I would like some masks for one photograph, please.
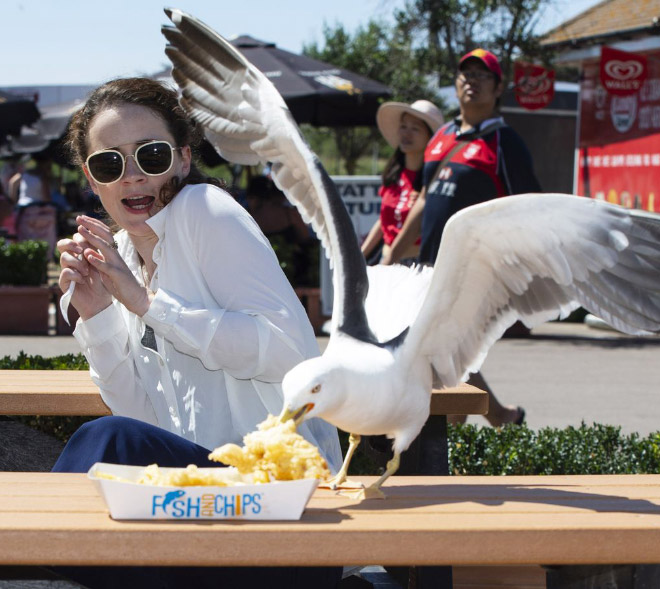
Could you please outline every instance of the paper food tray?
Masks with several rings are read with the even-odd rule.
[[[318,479],[305,479],[290,481],[279,481],[263,484],[247,484],[232,486],[154,486],[125,481],[138,481],[145,467],[119,465],[99,462],[93,465],[88,474],[107,504],[111,517],[118,520],[149,519],[258,520],[295,520],[300,518],[307,503],[318,484]],[[121,481],[96,477],[97,472],[107,473],[126,479]],[[199,471],[219,470],[219,468],[200,468]],[[176,469],[160,468],[162,473]]]

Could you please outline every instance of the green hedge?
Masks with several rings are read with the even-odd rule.
[[[587,425],[583,422],[580,427],[544,428],[536,431],[524,426],[507,425],[501,428],[481,427],[470,424],[459,424],[448,427],[448,437],[451,472],[457,475],[523,475],[554,474],[636,474],[660,472],[660,431],[641,438],[638,434],[623,435],[620,427],[600,424]],[[0,360],[0,369],[64,369],[87,370],[89,365],[82,354],[72,354],[48,358],[27,355],[21,352],[16,358],[6,356]],[[16,419],[65,441],[82,423],[94,418],[84,417],[36,416],[21,416]],[[368,458],[358,453],[352,463],[351,474],[376,474],[376,468]],[[340,432],[340,439],[344,452],[347,446],[347,434]]]
[[[46,282],[46,278],[48,255],[48,244],[44,241],[38,241],[28,240],[16,243],[11,243],[0,237],[0,285],[38,286]]]
[[[450,472],[461,475],[545,475],[556,474],[635,474],[660,472],[660,431],[643,438],[636,434],[622,435],[620,427],[600,424],[587,425],[583,422],[580,427],[545,428],[535,431],[523,426],[508,425],[502,428],[481,427],[465,424],[449,427]]]
[[[89,370],[89,366],[87,361],[83,354],[69,354],[45,358],[39,355],[27,355],[22,351],[14,358],[6,356],[0,359],[0,369],[29,370]]]
[[[482,427],[469,424],[448,425],[449,471],[456,475],[539,475],[562,474],[636,474],[660,472],[660,432],[642,438],[637,434],[623,435],[620,427],[600,424],[587,425],[583,422],[580,427],[546,428],[535,431],[525,426],[508,425],[500,428]],[[368,456],[357,452],[350,470],[353,475],[378,473],[378,469]],[[347,434],[340,432],[340,439],[344,453],[348,445]]]

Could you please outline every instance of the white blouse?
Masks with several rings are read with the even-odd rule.
[[[169,205],[147,221],[159,238],[153,254],[157,269],[149,285],[155,296],[149,310],[142,318],[130,312],[118,301],[86,321],[79,320],[74,334],[90,364],[91,377],[100,389],[103,400],[114,414],[135,418],[164,428],[211,450],[227,442],[242,443],[242,438],[269,414],[279,414],[283,401],[281,382],[285,373],[302,360],[319,354],[315,336],[300,301],[286,278],[269,243],[251,216],[227,192],[208,184],[185,186]],[[318,418],[301,424],[300,433],[318,446],[334,472],[342,464],[336,429]],[[115,235],[121,255],[139,282],[143,282],[138,256],[125,230]],[[158,353],[141,343],[146,324],[154,329]]]

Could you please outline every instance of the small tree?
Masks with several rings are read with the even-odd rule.
[[[460,58],[465,52],[480,46],[492,50],[500,59],[505,81],[510,79],[513,62],[520,57],[528,59],[547,57],[542,50],[534,31],[544,10],[554,0],[413,0],[406,3],[406,7],[398,16],[399,26],[404,27],[409,34],[425,40],[432,58],[437,64],[438,85],[451,84]]]
[[[324,42],[322,48],[314,43],[303,48],[303,53],[309,56],[387,84],[393,91],[392,99],[409,102],[422,98],[433,99],[433,94],[428,86],[426,73],[423,71],[424,51],[413,47],[412,39],[406,29],[397,26],[390,28],[381,23],[372,20],[364,27],[359,28],[354,35],[349,34],[342,25],[324,28]],[[321,131],[332,135],[337,156],[341,162],[347,174],[352,175],[356,173],[358,159],[371,150],[381,141],[379,132],[373,127],[340,127]],[[321,141],[317,133],[305,133],[313,144]],[[335,167],[336,172],[341,171]]]

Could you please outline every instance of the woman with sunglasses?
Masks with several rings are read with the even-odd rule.
[[[192,148],[200,138],[173,91],[150,79],[133,78],[112,81],[98,88],[71,121],[67,141],[75,162],[81,165],[93,191],[99,196],[109,222],[80,215],[76,235],[57,244],[61,254],[60,288],[65,291],[75,282],[71,302],[80,315],[74,334],[90,364],[92,377],[113,415],[90,422],[75,433],[54,467],[54,471],[85,472],[97,461],[141,465],[156,463],[162,466],[216,465],[208,460],[209,451],[227,442],[237,443],[270,413],[279,414],[282,405],[281,380],[288,370],[304,359],[319,354],[316,340],[304,310],[280,268],[274,252],[253,219],[215,180],[205,179],[192,163]],[[342,464],[336,428],[318,420],[300,432],[317,445],[334,471]],[[270,585],[291,572],[276,570],[262,586]]]

